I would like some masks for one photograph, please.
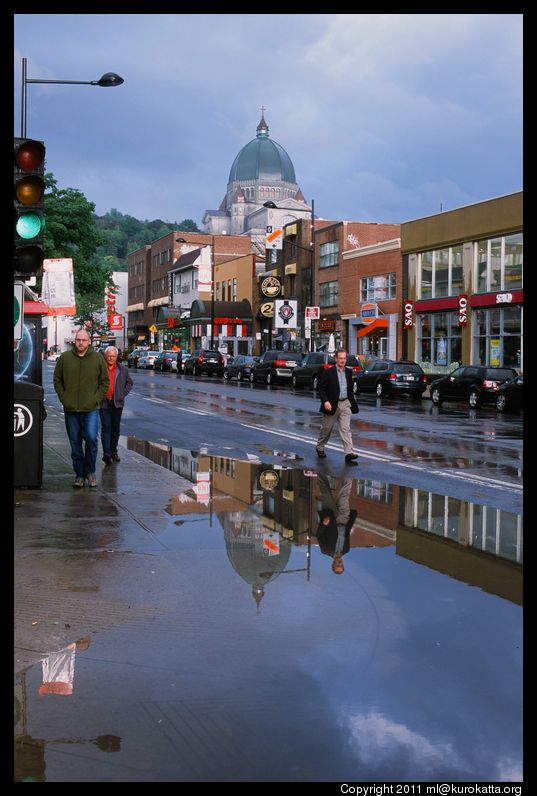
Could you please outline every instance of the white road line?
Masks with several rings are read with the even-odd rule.
[[[315,446],[316,444],[316,439],[304,436],[291,432],[281,432],[268,429],[260,426],[243,423],[241,423],[242,426],[263,432],[306,443]],[[387,454],[381,454],[373,453],[367,450],[354,446],[354,450],[358,452],[365,457],[386,462],[392,462],[397,463],[398,459]],[[326,447],[334,451],[343,452],[343,446],[330,443]]]
[[[354,450],[359,453],[362,457],[393,464],[397,466],[415,470],[428,475],[435,475],[488,486],[495,489],[511,489],[517,491],[522,491],[523,485],[469,473],[455,473],[448,470],[429,469],[426,465],[418,465],[411,462],[407,462],[393,456],[373,453],[362,448],[354,446]],[[242,423],[242,426],[275,435],[303,442],[307,444],[316,445],[316,440],[308,437],[296,435],[291,432],[281,432],[254,425]],[[340,452],[344,452],[341,446],[329,443],[326,448]]]
[[[177,410],[182,411],[193,413],[197,415],[206,416],[210,414],[210,413],[198,410],[190,409],[182,407],[176,406],[170,402],[160,399],[149,398],[144,396],[141,396],[144,400],[166,406]]]

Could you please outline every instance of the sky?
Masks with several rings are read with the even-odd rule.
[[[104,72],[117,72],[126,82],[112,89],[83,85],[27,84],[27,135],[46,142],[48,171],[53,172],[60,188],[79,188],[101,216],[113,208],[140,219],[176,221],[191,217],[201,229],[204,210],[218,208],[225,194],[231,166],[240,149],[255,137],[263,106],[270,137],[286,150],[294,165],[298,183],[308,203],[314,198],[316,216],[328,219],[398,223],[522,190],[522,14],[513,14],[16,14],[14,25],[14,136],[21,135],[21,58],[27,58],[27,79],[97,81]]]

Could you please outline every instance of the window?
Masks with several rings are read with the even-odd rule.
[[[336,280],[331,282],[327,282],[319,284],[319,294],[320,292],[319,303],[320,307],[336,306],[339,301],[339,284]]]
[[[503,237],[498,237],[479,241],[475,243],[474,260],[476,292],[492,292],[506,290],[520,289],[523,285],[522,273],[523,269],[523,236],[521,232]]]
[[[360,294],[362,302],[369,301],[375,301],[388,299],[392,299],[396,297],[396,273],[392,273],[385,275],[373,276],[360,279]]]
[[[519,371],[522,367],[522,310],[520,306],[516,305],[502,308],[475,309],[473,313],[473,361],[478,360],[481,365],[513,367]]]
[[[421,253],[419,270],[420,274],[421,290],[420,299],[435,298],[457,295],[463,290],[463,249],[462,244],[454,247]]]
[[[462,356],[462,327],[458,327],[458,312],[453,312],[421,313],[417,318],[417,342],[416,355],[417,361],[426,373],[449,373],[460,364]]]
[[[339,241],[333,241],[331,242],[321,244],[319,248],[320,252],[320,262],[319,267],[322,268],[333,266],[338,264],[339,254]]]
[[[235,278],[233,278],[233,295],[232,299],[233,301],[237,301],[237,279]]]
[[[216,282],[216,297],[215,295],[216,301],[220,301],[220,283],[218,282]]]
[[[231,279],[229,279],[228,282],[228,301],[230,301],[232,300],[231,295]]]

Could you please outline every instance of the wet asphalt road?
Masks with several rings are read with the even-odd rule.
[[[127,402],[123,417],[122,430],[124,434],[185,449],[209,448],[210,452],[243,455],[248,452],[267,458],[296,458],[301,464],[334,474],[378,478],[406,486],[429,489],[469,500],[484,500],[498,508],[519,511],[522,503],[522,417],[498,414],[491,406],[476,411],[457,403],[434,408],[429,400],[359,398],[360,414],[352,417],[352,428],[360,469],[344,465],[341,442],[335,431],[327,448],[329,457],[321,462],[315,455],[315,444],[320,424],[319,402],[312,392],[279,385],[271,388],[208,377],[180,376],[132,370],[135,386]],[[58,405],[56,395],[50,393],[51,366],[43,382],[49,385],[47,399]]]
[[[360,400],[361,413],[353,425],[360,466],[345,468],[337,437],[326,461],[315,460],[314,445],[319,423],[317,400],[309,394],[150,373],[133,372],[136,384],[124,415],[120,465],[98,468],[99,488],[73,491],[68,445],[56,399],[50,390],[52,368],[46,365],[45,480],[42,490],[16,493],[21,504],[16,513],[16,781],[161,782],[519,782],[522,775],[521,665],[522,615],[521,419],[454,407],[437,411],[429,403]],[[357,510],[340,578],[331,569],[331,554],[316,537],[318,509],[323,505],[323,484],[336,494],[349,489],[350,505]],[[73,659],[72,695],[42,694],[46,673],[71,644],[84,640]]]

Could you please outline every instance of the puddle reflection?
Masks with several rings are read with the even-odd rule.
[[[191,481],[192,486],[172,497],[166,509],[171,516],[208,514],[211,527],[216,514],[223,529],[230,562],[241,576],[245,566],[235,564],[234,551],[241,560],[274,560],[254,576],[255,564],[247,578],[258,604],[264,593],[263,585],[285,569],[290,553],[289,543],[299,547],[308,547],[306,573],[309,580],[311,573],[310,549],[312,545],[332,558],[332,572],[344,573],[344,557],[351,549],[394,546],[398,555],[521,605],[523,548],[522,515],[432,492],[369,479],[335,477],[313,470],[290,465],[265,463],[184,450],[128,437],[128,447]]]

